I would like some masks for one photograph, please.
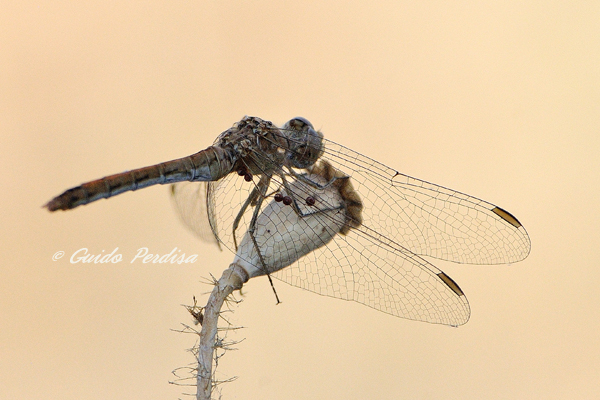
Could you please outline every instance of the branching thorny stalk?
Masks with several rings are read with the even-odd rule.
[[[223,274],[214,287],[204,311],[202,319],[202,326],[198,351],[197,391],[196,396],[197,400],[210,400],[213,387],[213,373],[212,369],[217,337],[218,325],[219,318],[223,304],[228,296],[235,290],[241,289],[244,282],[248,281],[248,275],[243,269],[233,263]]]

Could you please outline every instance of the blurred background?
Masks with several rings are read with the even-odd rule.
[[[431,260],[461,285],[470,302],[473,314],[468,324],[456,329],[395,318],[360,305],[323,297],[279,283],[277,289],[283,303],[276,306],[268,281],[262,277],[248,283],[229,321],[245,328],[228,336],[241,342],[219,362],[219,378],[239,377],[222,387],[224,399],[440,399],[590,399],[600,393],[600,241],[599,237],[600,171],[600,3],[588,2],[394,2],[292,1],[4,2],[0,16],[1,243],[0,264],[0,398],[52,399],[176,399],[196,390],[169,384],[173,370],[193,363],[194,336],[173,332],[192,321],[182,304],[205,303],[211,274],[218,277],[234,257],[199,241],[178,221],[165,186],[152,187],[66,212],[50,213],[40,207],[65,189],[102,176],[185,156],[201,150],[244,115],[254,115],[280,124],[297,115],[307,118],[329,138],[361,152],[407,174],[482,198],[512,212],[528,230],[532,241],[531,256],[519,264],[496,266],[459,265]],[[200,257],[193,265],[129,263],[141,246],[156,254],[167,254],[174,248]],[[125,260],[117,264],[70,264],[68,257],[83,246],[93,254],[119,252]],[[58,250],[67,253],[63,260],[51,260]]]

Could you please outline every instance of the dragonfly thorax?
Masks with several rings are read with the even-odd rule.
[[[246,116],[232,127],[221,134],[215,142],[214,146],[226,149],[232,154],[235,160],[235,164],[234,168],[244,168],[251,174],[270,174],[274,169],[278,169],[284,162],[286,153],[280,150],[286,146],[285,139],[280,130],[269,121],[265,121],[259,118],[255,117]]]

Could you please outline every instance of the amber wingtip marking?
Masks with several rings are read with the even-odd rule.
[[[517,228],[521,227],[522,226],[520,222],[511,214],[505,210],[502,209],[498,207],[495,207],[492,211],[506,221]]]
[[[454,292],[459,296],[464,296],[463,292],[457,284],[447,275],[443,272],[440,272],[437,276]]]

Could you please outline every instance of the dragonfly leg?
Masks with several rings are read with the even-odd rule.
[[[259,189],[257,185],[252,191],[240,209],[233,223],[232,230],[232,234],[234,245],[235,250],[237,253],[238,247],[236,235],[236,231],[243,215],[250,204],[254,204],[257,200],[260,195]]]
[[[261,263],[261,267],[268,278],[277,301],[278,305],[280,302],[271,277],[255,237],[255,231],[257,219],[263,202],[265,198],[265,194],[269,186],[271,178],[270,176],[263,175],[260,181],[254,191],[256,191],[255,208],[247,232],[250,236]]]
[[[291,189],[289,183],[283,174],[281,175],[282,183],[292,200],[292,207],[296,214],[301,218],[303,218],[308,215],[313,215],[316,213],[320,213],[343,208],[343,206],[340,206],[328,208],[327,207],[321,208],[315,211],[304,213],[298,205],[298,201],[302,201],[306,199],[297,199],[297,197]],[[339,179],[350,179],[346,176],[342,177],[333,177],[323,185],[308,178],[305,175],[292,172],[292,174],[296,179],[305,183],[309,186],[319,190],[323,190],[327,188]],[[307,197],[310,197],[311,193],[306,192]]]

